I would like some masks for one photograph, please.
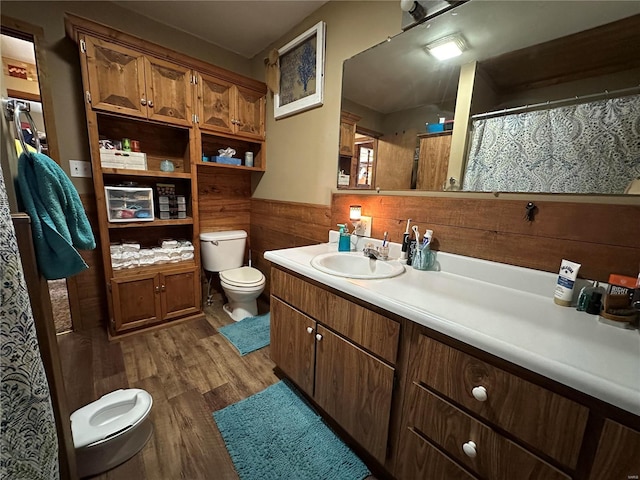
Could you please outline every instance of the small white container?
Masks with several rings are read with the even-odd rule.
[[[105,197],[108,219],[109,222],[133,222],[154,221],[153,192],[151,188],[121,187],[105,186]]]
[[[140,152],[130,152],[119,150],[107,149],[101,148],[100,151],[101,166],[104,168],[118,168],[134,170],[147,170],[147,164],[146,153]]]
[[[246,152],[245,155],[245,166],[249,167],[253,167],[254,165],[254,156],[253,152]]]

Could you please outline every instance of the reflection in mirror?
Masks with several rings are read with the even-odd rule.
[[[631,88],[640,86],[640,2],[593,1],[521,2],[470,1],[414,27],[344,62],[342,109],[360,117],[356,125],[370,127],[382,133],[379,139],[374,186],[383,189],[460,190],[463,181],[465,191],[521,191],[619,194],[640,172],[640,111],[637,92]],[[467,48],[461,56],[439,63],[426,52],[425,46],[453,33],[461,36]],[[561,143],[568,147],[566,151],[534,155],[544,147]],[[525,136],[536,141],[534,147],[523,142]],[[498,135],[509,132],[512,136],[498,142]],[[493,141],[493,151],[479,150]],[[488,129],[488,123],[497,123],[497,129]],[[467,169],[467,154],[473,158]],[[486,175],[478,182],[479,172]]]

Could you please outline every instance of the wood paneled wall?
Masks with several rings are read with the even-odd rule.
[[[253,266],[261,270],[267,278],[267,284],[265,288],[265,295],[269,294],[270,263],[264,259],[264,252],[270,250],[295,247],[324,242],[328,242],[328,232],[331,228],[331,210],[330,206],[259,199],[251,199],[251,244]]]
[[[363,215],[372,216],[372,237],[380,238],[388,230],[390,241],[401,242],[408,218],[418,225],[422,234],[427,228],[435,231],[433,249],[504,263],[556,273],[563,258],[583,264],[578,275],[582,278],[606,281],[611,272],[636,277],[640,266],[640,205],[616,205],[536,201],[537,212],[532,223],[524,219],[526,200],[476,199],[411,196],[357,195],[336,193],[332,197],[331,224],[344,220],[351,204],[361,204]]]
[[[67,279],[67,285],[72,316],[75,330],[84,330],[101,326],[106,326],[108,321],[108,314],[107,297],[104,282],[103,262],[101,252],[100,238],[98,234],[98,224],[95,194],[81,194],[80,197],[88,219],[91,225],[97,245],[95,250],[80,250],[79,252],[89,267],[89,269]]]
[[[227,170],[223,168],[214,168],[206,166],[200,166],[197,173],[198,179],[199,225],[200,232],[234,230],[238,229],[250,232],[251,184],[251,178],[250,173],[242,171]]]

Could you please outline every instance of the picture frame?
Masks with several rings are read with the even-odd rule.
[[[274,92],[274,113],[275,119],[280,119],[323,105],[324,77],[325,36],[326,23],[321,21],[279,49],[278,68],[280,80],[278,92]]]

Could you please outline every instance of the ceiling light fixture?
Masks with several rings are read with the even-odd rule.
[[[459,35],[455,34],[444,37],[426,45],[425,48],[430,54],[440,61],[445,60],[459,56],[466,48],[464,40]]]

